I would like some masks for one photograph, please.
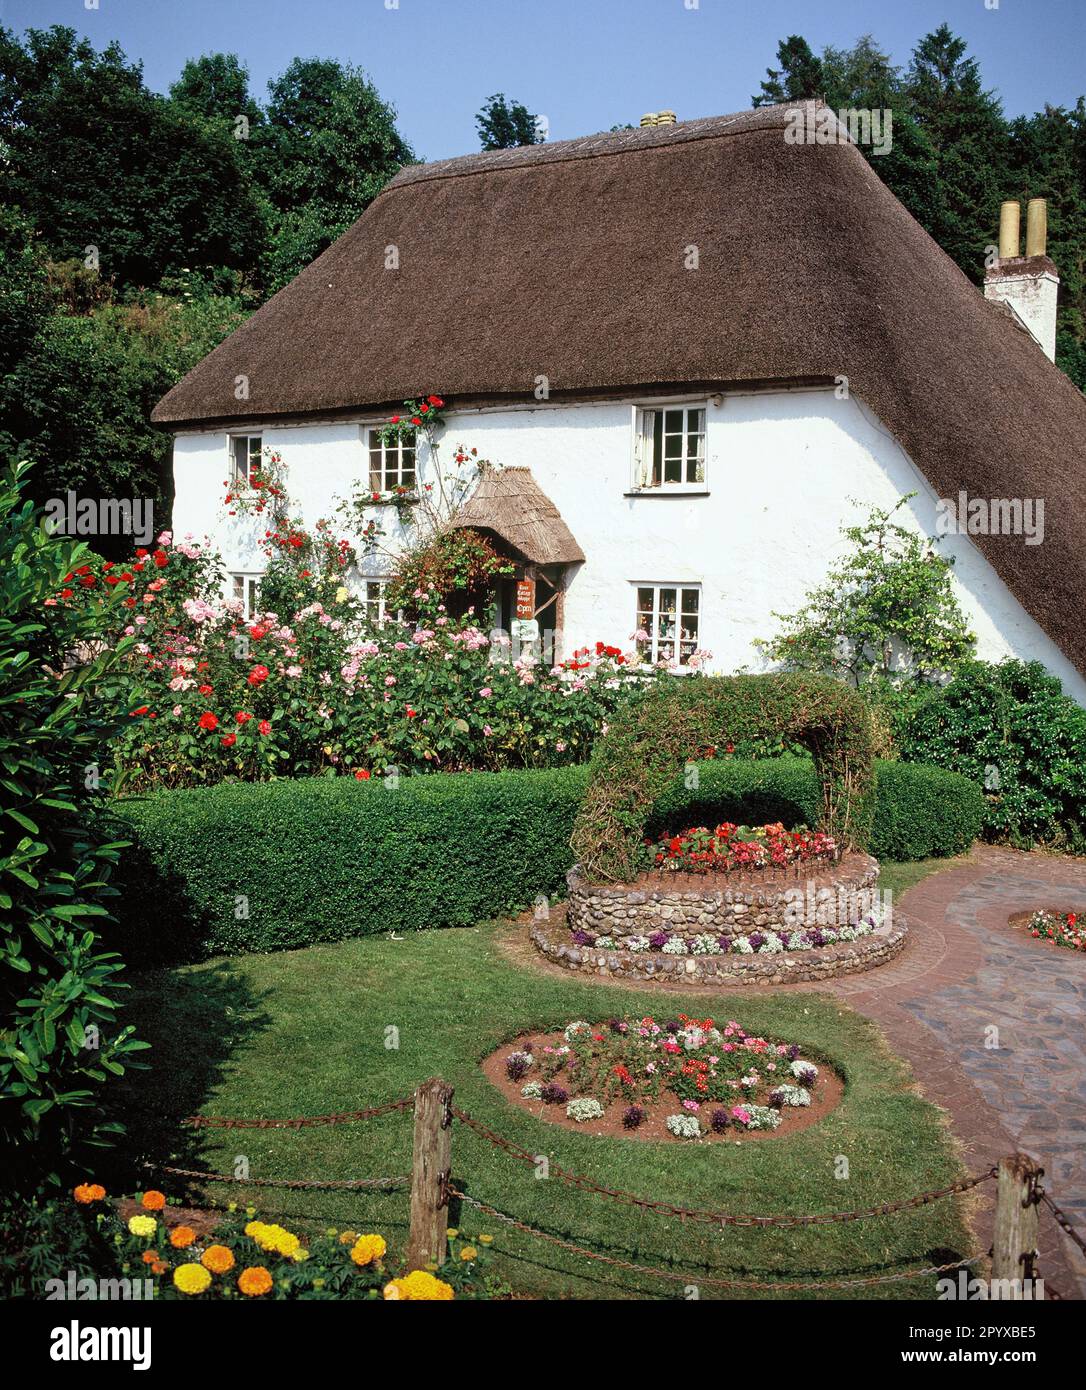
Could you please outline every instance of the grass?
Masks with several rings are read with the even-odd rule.
[[[501,926],[416,933],[405,939],[359,939],[278,954],[245,956],[134,976],[128,1018],[153,1045],[151,1071],[127,1079],[123,1113],[132,1137],[126,1153],[177,1166],[231,1172],[243,1156],[253,1177],[340,1178],[403,1174],[410,1169],[411,1119],[405,1112],[369,1122],[300,1130],[184,1130],[177,1123],[187,1113],[281,1117],[357,1109],[405,1094],[436,1073],[453,1083],[458,1104],[520,1145],[604,1184],[677,1204],[736,1212],[820,1212],[867,1207],[944,1185],[962,1172],[938,1111],[913,1093],[905,1066],[887,1051],[873,1025],[828,995],[660,997],[537,972],[513,965],[497,945]],[[580,1136],[515,1110],[482,1078],[478,1060],[520,1031],[655,1009],[659,1015],[711,1013],[802,1046],[806,1055],[831,1061],[846,1080],[845,1099],[823,1122],[787,1138],[725,1145],[657,1144]],[[453,1138],[454,1173],[465,1191],[532,1225],[611,1256],[683,1273],[677,1284],[592,1262],[465,1211],[456,1217],[465,1230],[495,1235],[494,1267],[514,1290],[528,1296],[678,1298],[703,1275],[759,1281],[865,1277],[914,1269],[974,1253],[960,1210],[952,1199],[889,1218],[802,1228],[715,1228],[616,1205],[537,1173],[457,1124]],[[406,1237],[407,1193],[292,1192],[211,1185],[212,1200],[247,1200],[304,1230],[309,1222],[380,1231],[401,1251]],[[929,1277],[824,1297],[934,1298],[934,1280]],[[181,1196],[176,1179],[156,1182]],[[723,1296],[704,1285],[701,1297]]]

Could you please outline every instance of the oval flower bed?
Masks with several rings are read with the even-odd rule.
[[[555,1033],[524,1035],[494,1053],[483,1064],[483,1071],[511,1102],[541,1118],[592,1134],[667,1141],[734,1140],[794,1132],[818,1120],[838,1103],[844,1090],[840,1079],[826,1066],[803,1058],[799,1046],[750,1034],[734,1019],[721,1025],[680,1014],[661,1023],[650,1017],[617,1017],[597,1026],[578,1019]]]
[[[1071,912],[1047,909],[1028,913],[1015,914],[1009,920],[1009,925],[1016,928],[1024,927],[1030,936],[1036,939],[1048,941],[1060,947],[1086,953],[1086,916]]]

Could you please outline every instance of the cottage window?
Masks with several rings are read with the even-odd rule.
[[[643,658],[652,662],[677,663],[679,667],[686,667],[699,645],[701,586],[655,585],[637,585],[636,646]]]
[[[706,479],[705,464],[705,428],[706,412],[704,406],[676,405],[642,409],[638,413],[635,484],[638,489],[704,489]]]
[[[236,435],[230,437],[231,467],[231,483],[234,488],[242,490],[247,489],[251,484],[253,473],[260,470],[262,451],[262,435]]]
[[[241,573],[231,573],[232,592],[234,600],[242,602],[243,608],[243,615],[247,620],[259,611],[258,607],[260,575],[256,573]]]
[[[372,492],[390,492],[399,488],[413,490],[416,484],[416,453],[414,432],[409,432],[385,444],[379,430],[369,430],[369,485]]]
[[[388,583],[387,579],[375,578],[364,578],[362,582],[362,598],[365,616],[368,621],[376,626],[383,626],[386,619],[386,598]]]

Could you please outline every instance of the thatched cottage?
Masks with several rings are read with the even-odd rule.
[[[1086,484],[1086,400],[1052,363],[1056,270],[1044,254],[1042,209],[1033,207],[1025,257],[1009,207],[983,294],[918,226],[848,139],[797,144],[788,110],[779,107],[406,167],[342,237],[169,392],[153,416],[176,431],[174,532],[208,533],[224,553],[237,593],[255,595],[260,572],[259,522],[224,515],[222,484],[270,445],[283,455],[295,504],[311,524],[363,478],[393,486],[407,465],[373,433],[406,398],[435,391],[450,403],[445,438],[471,445],[504,468],[487,475],[458,520],[487,532],[518,566],[503,599],[503,618],[536,609],[544,629],[561,629],[567,649],[597,639],[623,644],[640,628],[653,656],[711,650],[714,671],[760,666],[754,639],[774,635],[773,611],[792,611],[842,551],[840,525],[912,492],[911,523],[934,536],[948,508],[980,501],[1001,524],[957,528],[941,542],[983,657],[1039,658],[1086,704],[1086,635],[1074,596],[1086,593],[1086,557],[1078,524]],[[377,611],[384,573],[358,575]],[[425,448],[410,463],[425,477]]]

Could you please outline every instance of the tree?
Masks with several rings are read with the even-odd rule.
[[[227,123],[233,129],[238,116],[244,116],[252,129],[263,121],[263,113],[259,105],[250,95],[248,70],[235,54],[215,53],[186,61],[179,78],[169,89],[171,100],[179,106],[205,120]]]
[[[354,222],[403,164],[413,161],[414,155],[395,127],[395,113],[360,69],[327,59],[295,59],[281,76],[269,83],[270,98],[264,122],[254,131],[253,144],[258,157],[256,173],[272,210],[271,242],[264,264],[270,290],[282,287]]]
[[[523,104],[515,101],[509,102],[503,93],[497,93],[488,99],[475,118],[482,149],[488,151],[533,145],[541,142],[543,138],[538,128],[537,117],[531,114]]]
[[[54,260],[84,259],[121,287],[156,287],[164,274],[188,267],[228,267],[245,272],[255,265],[264,228],[235,142],[226,130],[192,119],[172,103],[146,90],[139,65],[130,65],[116,43],[98,53],[71,29],[55,26],[47,31],[29,30],[22,44],[8,30],[0,30],[0,128],[4,133],[5,176],[0,185],[0,200],[19,209],[33,223]]]
[[[793,615],[774,614],[782,623],[781,633],[772,640],[757,642],[767,657],[792,670],[815,671],[839,677],[858,687],[875,678],[899,683],[911,679],[935,683],[970,655],[976,639],[968,628],[952,586],[951,563],[936,555],[929,540],[894,519],[895,513],[916,494],[909,494],[887,511],[874,509],[863,524],[841,528],[852,549],[846,560],[831,568],[824,584],[809,593],[803,606]]]
[[[752,97],[752,105],[757,106],[804,100],[817,97],[822,94],[824,79],[821,61],[817,58],[804,37],[792,35],[778,44],[777,53],[778,69],[767,68],[767,78],[761,80],[761,93]]]

